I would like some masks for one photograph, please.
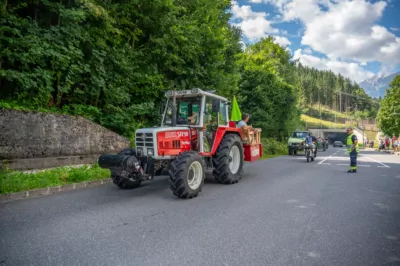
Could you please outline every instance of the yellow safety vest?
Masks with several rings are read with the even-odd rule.
[[[347,137],[346,142],[347,151],[349,154],[352,150],[352,147],[354,143],[353,144],[352,137],[355,134],[351,134]],[[355,146],[357,154],[359,151],[359,146],[357,145]]]

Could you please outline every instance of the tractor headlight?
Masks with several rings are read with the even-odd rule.
[[[154,150],[151,148],[150,147],[147,151],[147,155],[152,156],[154,155]]]

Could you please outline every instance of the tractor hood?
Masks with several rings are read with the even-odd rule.
[[[288,143],[300,143],[306,140],[304,139],[306,138],[291,138],[293,137],[289,138]]]
[[[164,138],[171,139],[190,139],[190,131],[189,127],[185,126],[180,126],[178,127],[162,127],[144,128],[136,130],[135,139],[135,145],[138,150],[144,155],[150,156],[156,159],[160,157],[158,154],[158,141],[157,137],[161,131],[166,133],[162,134]],[[184,142],[185,144],[190,146],[190,142]],[[163,158],[167,158],[164,155]]]

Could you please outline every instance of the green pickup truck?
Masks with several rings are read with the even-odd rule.
[[[288,141],[288,154],[291,155],[296,155],[298,151],[303,151],[304,149],[304,142],[309,133],[308,131],[295,131],[293,132],[292,132],[290,137]]]

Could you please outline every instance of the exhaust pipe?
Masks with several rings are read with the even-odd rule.
[[[176,126],[177,118],[177,114],[176,97],[176,92],[177,91],[173,90],[173,95],[172,110],[171,109],[172,113],[171,126],[174,127]]]

